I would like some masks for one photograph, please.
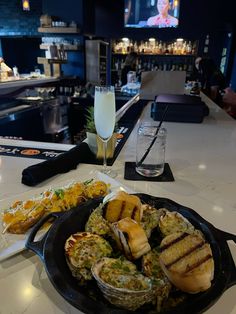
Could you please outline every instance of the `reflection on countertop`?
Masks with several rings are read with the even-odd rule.
[[[22,75],[18,78],[12,77],[8,77],[8,79],[4,81],[0,81],[0,96],[9,94],[18,90],[22,88],[26,88],[30,86],[39,86],[48,83],[55,82],[59,81],[59,78],[55,77],[47,77],[43,75],[36,77],[34,75],[26,74]]]
[[[24,80],[41,79],[49,78],[42,74],[35,74],[33,71],[32,73],[26,74],[21,74],[18,76],[8,76],[4,79],[0,79],[0,83],[16,82]]]

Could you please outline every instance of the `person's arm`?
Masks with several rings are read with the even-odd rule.
[[[223,91],[225,91],[225,94],[223,95],[223,99],[222,97],[224,103],[228,105],[236,106],[236,94],[231,88],[227,88]]]
[[[221,103],[220,90],[223,89],[225,86],[225,79],[223,75],[220,71],[215,71],[211,77],[209,81],[210,89],[210,98],[214,101],[220,101]],[[219,102],[218,104],[220,105]]]
[[[225,93],[222,98],[223,103],[223,107],[226,112],[235,118],[236,118],[236,94],[231,88],[227,88],[223,91],[225,91]]]
[[[219,90],[219,86],[218,86],[214,85],[216,86],[211,86],[210,89],[210,97],[214,102],[217,98]]]

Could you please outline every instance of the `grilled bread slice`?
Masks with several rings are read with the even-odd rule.
[[[190,234],[183,232],[177,232],[167,236],[163,239],[160,246],[161,252],[159,259],[160,259],[160,265],[168,278],[176,287],[185,292],[194,294],[206,290],[210,288],[214,273],[214,262],[210,245],[206,242],[204,238],[198,234]]]
[[[142,217],[142,206],[141,201],[138,196],[132,195],[131,195],[123,191],[119,191],[110,198],[109,198],[108,202],[104,205],[104,218],[110,222],[112,222],[110,223],[116,222],[124,218],[129,217],[133,219],[139,223],[141,221]]]
[[[137,259],[151,250],[146,234],[142,227],[135,221],[128,217],[125,218],[115,223],[111,224],[111,228],[114,233],[116,242],[119,247],[125,254],[128,259],[132,260]]]

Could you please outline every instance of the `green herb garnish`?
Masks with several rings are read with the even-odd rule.
[[[61,199],[65,198],[64,197],[64,190],[62,189],[58,189],[53,192],[57,195],[55,196],[59,197]]]

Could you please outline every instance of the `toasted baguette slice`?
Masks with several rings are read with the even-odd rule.
[[[141,201],[137,196],[133,195],[131,195],[123,191],[119,191],[112,197],[109,200],[105,205],[104,208],[104,218],[110,222],[112,223],[127,217],[129,217],[133,219],[138,222],[140,222],[142,218],[142,206]]]
[[[129,260],[137,259],[151,250],[147,237],[143,228],[135,221],[128,217],[127,217],[111,225],[111,228],[114,233],[116,241],[119,247],[124,253]]]
[[[205,242],[205,239],[201,236],[197,234],[192,234],[177,232],[163,238],[160,246],[161,252],[160,257],[160,265],[168,278],[176,287],[185,292],[194,294],[206,290],[210,288],[214,273],[214,262],[211,249],[209,244]]]

